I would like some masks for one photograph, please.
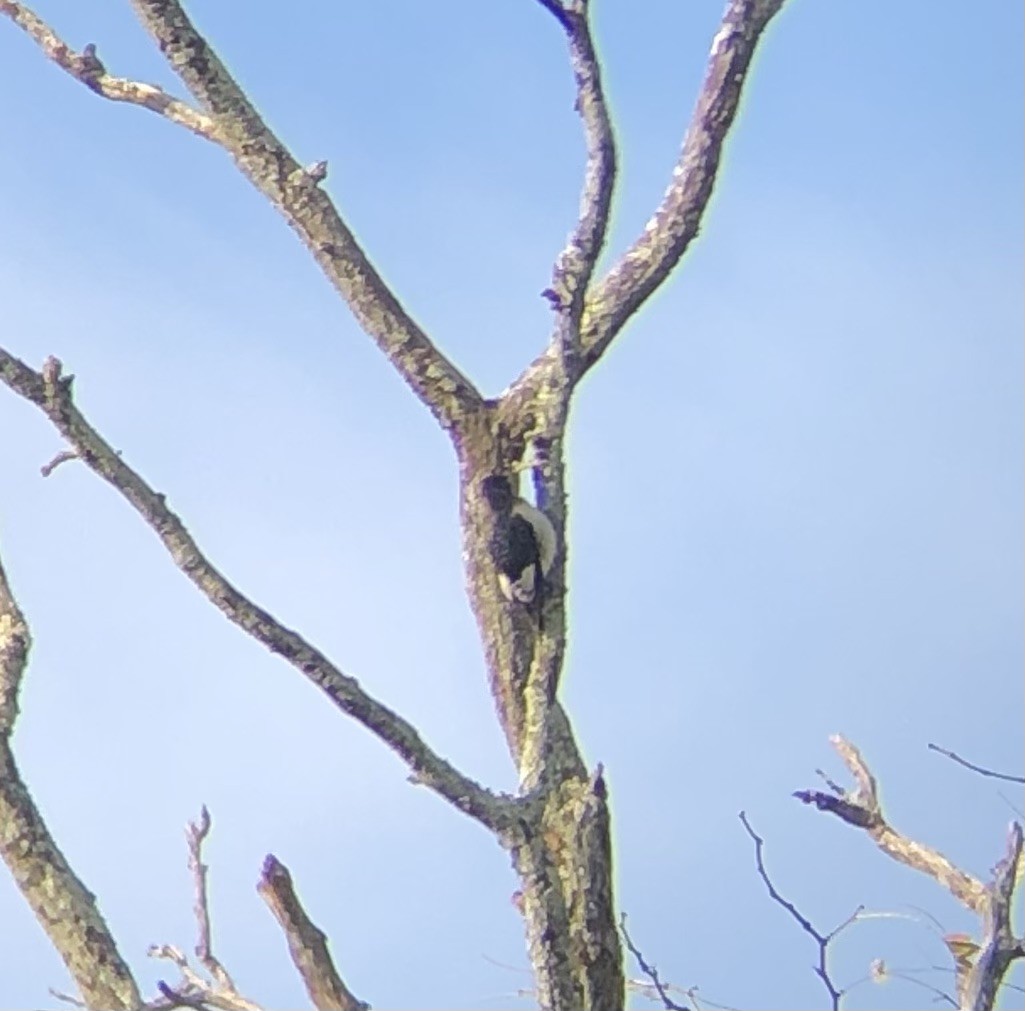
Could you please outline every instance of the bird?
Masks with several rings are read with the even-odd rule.
[[[544,581],[554,561],[557,545],[557,535],[551,520],[540,510],[522,498],[514,495],[509,479],[502,475],[492,474],[482,481],[482,493],[496,515],[495,535],[491,548],[498,575],[499,587],[506,599],[526,605],[534,605],[540,618],[543,603]]]

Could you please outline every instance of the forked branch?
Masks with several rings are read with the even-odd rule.
[[[879,800],[876,780],[856,747],[838,734],[829,738],[857,784],[857,790],[827,793],[820,791],[799,791],[793,795],[803,802],[833,813],[849,824],[864,829],[882,850],[894,859],[934,878],[968,909],[979,914],[983,913],[987,901],[986,888],[979,879],[959,868],[935,849],[904,835],[893,828],[883,814]]]
[[[109,76],[91,45],[79,55],[64,43],[50,27],[22,3],[0,0],[0,11],[25,30],[50,59],[102,96],[148,108],[223,146],[252,184],[271,201],[299,236],[364,329],[446,430],[455,430],[468,413],[478,410],[483,402],[476,388],[439,350],[407,312],[364,253],[335,206],[319,186],[327,171],[322,162],[305,169],[267,126],[205,39],[200,35],[177,0],[132,0],[132,5],[143,24],[204,112],[168,96],[159,88]]]
[[[960,1006],[975,1011],[990,1011],[1007,970],[1015,959],[1025,957],[1025,941],[1013,935],[1010,922],[1012,896],[1022,873],[1023,832],[1019,823],[1011,824],[1005,856],[995,868],[991,882],[987,884],[959,868],[935,849],[899,833],[888,824],[882,812],[876,780],[857,748],[841,736],[833,735],[831,741],[857,784],[852,792],[830,783],[830,791],[800,791],[794,795],[803,802],[834,814],[849,824],[865,830],[883,851],[900,862],[932,877],[982,920],[982,942],[977,945],[969,939],[960,950],[946,938],[955,960]]]
[[[108,73],[97,55],[95,45],[89,44],[80,54],[74,51],[41,19],[23,4],[12,0],[0,0],[0,13],[5,14],[32,38],[47,57],[73,77],[101,96],[112,101],[136,105],[146,108],[208,140],[217,141],[215,119],[186,103],[171,96],[157,86],[114,76]]]
[[[828,992],[832,1011],[838,1011],[847,988],[838,986],[832,978],[829,964],[830,944],[844,930],[858,919],[863,907],[859,907],[855,912],[827,934],[823,934],[800,912],[796,906],[779,892],[770,877],[764,862],[764,840],[752,827],[745,812],[741,811],[739,817],[755,848],[756,869],[772,900],[782,907],[816,943],[818,950],[818,962],[814,970]]]
[[[602,279],[593,286],[586,299],[582,336],[585,369],[595,363],[630,317],[669,275],[697,234],[713,189],[723,146],[739,106],[741,94],[758,42],[771,19],[781,8],[785,0],[730,0],[719,29],[713,40],[704,81],[681,152],[660,205],[645,226],[641,235]]]
[[[584,296],[572,343],[565,335],[567,315],[561,313],[551,345],[518,378],[502,400],[507,415],[527,412],[540,400],[549,396],[554,377],[569,373],[570,388],[598,360],[637,309],[667,279],[697,234],[716,180],[723,147],[739,107],[742,91],[758,44],[769,22],[780,10],[786,0],[730,0],[717,33],[713,39],[705,77],[679,157],[662,200],[640,235],[601,280],[593,280],[590,273],[604,238],[615,173],[613,136],[601,90],[597,61],[587,33],[587,0],[538,0],[560,21],[570,38],[572,57],[578,83],[578,98],[588,140],[588,160],[579,225],[559,263],[568,265],[571,280],[576,265],[591,263],[578,273],[586,286],[578,285],[571,293]],[[565,301],[559,289],[557,267],[555,289],[545,293],[559,310]]]
[[[495,832],[503,829],[511,816],[511,800],[491,793],[434,753],[422,740],[413,726],[363,690],[356,679],[340,671],[320,652],[241,593],[209,562],[176,514],[167,507],[164,496],[155,492],[87,422],[72,402],[71,377],[62,375],[60,362],[50,357],[39,374],[0,348],[0,379],[12,390],[41,409],[89,468],[113,486],[141,515],[159,537],[177,566],[189,577],[206,598],[249,635],[283,657],[321,689],[336,706],[365,726],[403,759],[419,781]]]

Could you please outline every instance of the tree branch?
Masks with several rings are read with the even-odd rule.
[[[759,39],[771,19],[782,8],[784,0],[730,0],[712,46],[704,82],[670,183],[657,210],[645,226],[644,231],[611,270],[588,292],[582,324],[583,368],[593,366],[631,316],[669,275],[697,234],[715,182],[723,145],[737,111],[746,77]]]
[[[359,322],[421,400],[446,430],[454,430],[467,413],[480,409],[482,398],[472,383],[448,360],[412,319],[368,259],[329,197],[318,187],[327,172],[322,162],[304,169],[264,122],[204,38],[199,34],[177,0],[131,0],[134,10],[169,62],[206,114],[166,95],[160,88],[109,76],[90,45],[81,55],[73,53],[41,19],[19,2],[0,0],[0,9],[31,36],[50,59],[102,96],[148,108],[224,147],[247,178],[286,218]]]
[[[257,889],[284,931],[291,957],[305,984],[311,1000],[317,1011],[365,1011],[369,1006],[354,996],[339,976],[328,949],[326,936],[309,918],[295,892],[289,872],[273,855],[267,855]]]
[[[211,984],[192,968],[184,954],[173,945],[152,945],[147,952],[151,958],[169,961],[179,969],[180,981],[174,988],[162,980],[158,980],[157,987],[163,998],[146,1004],[143,1011],[164,1011],[171,1008],[191,1007],[201,1011],[210,1008],[216,1008],[222,1011],[263,1011],[262,1007],[238,992],[233,985],[223,986],[219,983]]]
[[[472,383],[444,356],[409,315],[371,263],[329,197],[318,187],[317,173],[306,173],[280,139],[269,129],[204,37],[197,30],[177,0],[131,0],[133,9],[170,64],[197,101],[213,115],[221,131],[221,141],[248,180],[283,214],[347,304],[360,324],[446,430],[455,429],[465,414],[481,407],[482,398]]]
[[[266,647],[285,658],[326,694],[336,706],[365,726],[404,760],[417,780],[493,831],[501,831],[512,814],[512,800],[494,795],[439,757],[422,741],[414,727],[363,690],[356,679],[341,672],[324,655],[241,593],[208,561],[177,515],[167,507],[164,496],[155,492],[87,422],[71,401],[71,376],[61,375],[61,363],[51,356],[39,374],[0,347],[0,379],[14,391],[40,408],[67,440],[87,466],[114,487],[137,510],[162,541],[174,561],[208,599],[234,623]]]
[[[985,887],[980,880],[960,869],[935,849],[899,833],[888,824],[881,810],[876,780],[856,747],[838,734],[829,739],[858,785],[854,792],[846,791],[840,796],[819,791],[799,791],[793,795],[802,802],[833,813],[849,824],[865,829],[880,848],[895,860],[934,878],[968,909],[982,915],[988,901]]]
[[[1025,784],[1025,776],[1012,775],[989,769],[970,762],[953,752],[930,742],[927,747],[932,750],[947,757],[962,766],[983,776],[1020,784]]]
[[[568,32],[572,30],[572,22],[571,17],[567,8],[561,0],[537,0],[541,5],[552,14],[564,29]]]
[[[606,235],[616,174],[616,152],[613,131],[602,87],[600,67],[591,33],[587,0],[564,4],[551,0],[539,0],[557,19],[567,34],[572,67],[577,89],[576,108],[583,122],[587,155],[578,222],[554,267],[552,287],[544,293],[561,316],[556,335],[561,341],[563,355],[574,355],[578,350],[580,320],[589,283]]]
[[[642,953],[633,941],[627,929],[627,917],[624,912],[620,918],[619,928],[627,948],[634,957],[641,971],[649,979],[655,995],[662,1003],[663,1007],[667,1011],[691,1011],[687,1006],[676,1003],[669,994],[669,985],[664,983],[661,979],[656,966],[647,962]]]
[[[983,919],[983,937],[980,951],[964,981],[963,1006],[971,1011],[990,1011],[994,1006],[999,988],[1007,971],[1014,960],[1025,957],[1025,941],[1014,936],[1011,925],[1011,909],[1014,892],[1022,871],[1023,832],[1020,824],[1013,823],[1009,831],[1007,849],[1004,857],[994,869],[993,879],[987,889],[988,900]]]
[[[227,991],[238,992],[234,982],[224,966],[213,954],[207,880],[209,867],[202,861],[202,848],[211,828],[211,819],[208,810],[204,804],[198,821],[189,823],[186,829],[186,837],[188,848],[188,865],[193,877],[194,895],[194,913],[197,924],[197,940],[195,952],[200,962],[210,975],[217,987]]]
[[[590,280],[578,324],[580,346],[567,355],[568,341],[556,339],[522,372],[502,398],[503,414],[508,418],[524,416],[541,408],[556,413],[547,401],[558,398],[551,388],[560,379],[570,392],[583,373],[595,364],[637,309],[666,280],[696,236],[715,183],[722,150],[737,111],[746,78],[761,35],[786,0],[730,0],[712,44],[706,74],[679,157],[662,200],[638,238],[600,281]],[[585,0],[539,0],[571,34],[577,21],[570,8],[586,7]],[[608,187],[611,195],[615,161],[608,161]],[[598,171],[599,160],[589,158],[588,179]],[[557,292],[544,292],[558,309],[563,301]],[[567,372],[567,358],[573,366],[566,378],[559,375]],[[600,81],[595,77],[596,95],[600,98]],[[586,183],[584,205],[589,191]]]
[[[0,13],[5,14],[32,38],[47,57],[73,77],[101,96],[112,101],[137,105],[148,109],[205,139],[217,142],[215,120],[186,103],[169,95],[157,86],[109,75],[97,56],[94,44],[87,45],[81,54],[75,52],[41,19],[23,4],[12,0],[0,0]]]
[[[795,905],[781,895],[775,887],[766,869],[763,858],[764,840],[754,831],[745,812],[741,811],[739,817],[746,831],[754,843],[757,871],[772,899],[789,913],[794,920],[801,926],[802,930],[814,939],[818,947],[819,959],[814,969],[828,992],[833,1011],[839,1011],[842,999],[848,988],[838,988],[832,979],[829,969],[829,945],[836,936],[848,926],[857,920],[864,907],[859,907],[855,912],[828,934],[823,934],[799,911]]]
[[[130,969],[124,961],[92,895],[74,873],[54,841],[21,778],[9,742],[18,713],[17,697],[28,659],[31,640],[27,622],[19,608],[0,563],[0,852],[14,879],[71,974],[87,1006],[96,1011],[133,1011],[141,1005],[141,997]]]

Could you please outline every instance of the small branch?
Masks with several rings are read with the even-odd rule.
[[[668,986],[661,981],[656,967],[648,963],[641,952],[633,942],[626,925],[627,917],[624,912],[620,919],[619,927],[627,948],[637,962],[639,968],[650,981],[651,985],[661,1001],[666,1011],[690,1011],[690,1009],[673,1001],[668,992]]]
[[[964,767],[984,776],[1020,784],[1025,784],[1025,776],[1014,775],[992,770],[972,763],[953,752],[933,743],[928,743],[927,748],[945,756]]]
[[[152,945],[146,953],[152,958],[170,961],[178,968],[181,980],[174,988],[162,980],[157,982],[157,987],[164,1000],[153,1001],[145,1005],[147,1011],[161,1011],[166,1008],[185,1007],[202,1008],[211,1007],[229,1011],[263,1011],[261,1006],[241,995],[233,986],[222,986],[216,982],[212,984],[199,975],[189,964],[184,954],[172,945]]]
[[[328,196],[318,187],[326,172],[317,163],[304,169],[264,122],[206,40],[199,34],[177,0],[131,0],[134,9],[168,61],[206,113],[168,95],[157,87],[108,75],[92,43],[79,55],[69,48],[46,23],[20,2],[0,0],[0,11],[25,30],[53,62],[101,96],[116,101],[143,106],[225,148],[248,179],[287,219],[365,330],[446,430],[454,430],[467,414],[483,408],[483,400],[473,384],[448,360],[411,318],[363,252]]]
[[[75,451],[65,450],[60,452],[48,463],[40,468],[41,475],[45,478],[50,476],[55,469],[62,464],[71,460],[78,459],[78,455]]]
[[[569,4],[539,0],[557,19],[567,34],[572,67],[577,89],[576,108],[583,122],[587,157],[577,225],[555,264],[552,287],[543,294],[561,314],[556,334],[563,355],[574,359],[579,351],[579,327],[585,297],[597,259],[606,237],[616,174],[616,152],[613,131],[602,86],[600,66],[592,38],[586,1]]]
[[[96,905],[95,898],[73,872],[50,833],[17,767],[9,741],[18,715],[18,694],[28,660],[31,639],[27,622],[16,601],[3,568],[0,563],[0,852],[16,883],[76,983],[85,1005],[94,1009],[135,1011],[142,1002],[136,983]]]
[[[218,142],[215,120],[186,103],[172,97],[157,86],[109,75],[97,56],[95,45],[88,44],[81,54],[75,52],[41,19],[23,4],[12,0],[0,0],[0,14],[5,14],[28,34],[48,58],[71,76],[99,95],[112,101],[136,105],[150,110],[208,140]]]
[[[0,347],[0,380],[21,396],[38,406],[72,446],[86,465],[115,488],[136,509],[161,540],[174,561],[210,602],[253,638],[287,660],[326,694],[337,707],[358,721],[392,749],[404,760],[419,781],[496,833],[509,823],[515,811],[515,801],[493,794],[443,760],[424,743],[412,725],[364,691],[356,679],[341,672],[324,655],[240,592],[208,561],[177,515],[167,507],[165,497],[152,489],[89,424],[73,404],[69,377],[63,376],[61,362],[49,357],[39,374]]]
[[[904,970],[890,968],[882,958],[871,961],[869,974],[848,986],[847,993],[851,992],[857,987],[864,983],[871,983],[877,985],[885,984],[890,979],[898,978],[908,983],[929,991],[939,1001],[943,1001],[956,1009],[959,1005],[953,997],[942,989],[922,980],[916,978]]]
[[[235,984],[219,960],[213,955],[207,884],[208,866],[202,862],[202,846],[211,828],[211,819],[208,810],[204,804],[198,821],[189,823],[186,829],[186,836],[189,854],[188,865],[193,877],[195,901],[194,908],[198,931],[195,954],[220,989],[236,992]]]
[[[968,954],[968,973],[958,972],[959,985],[964,975],[964,994],[962,1006],[973,1011],[992,1011],[1000,985],[1012,962],[1025,956],[1025,941],[1014,936],[1011,925],[1011,908],[1014,892],[1022,871],[1023,833],[1021,824],[1013,823],[1010,828],[1005,856],[994,869],[993,878],[987,889],[988,902],[983,917],[983,939],[973,965]]]
[[[572,29],[572,23],[571,16],[565,5],[559,0],[538,0],[541,6],[550,12],[564,29],[569,33]]]
[[[843,796],[811,790],[795,792],[794,796],[803,802],[834,814],[849,824],[865,830],[882,850],[897,861],[931,876],[971,911],[980,914],[985,910],[987,901],[986,887],[978,879],[963,871],[935,849],[901,834],[890,826],[883,815],[879,801],[876,781],[858,750],[841,736],[835,735],[829,739],[858,785],[854,792],[845,791]]]
[[[828,934],[822,934],[811,923],[794,905],[780,894],[772,883],[764,863],[763,854],[764,840],[754,831],[745,812],[741,811],[739,815],[741,822],[754,843],[757,869],[772,899],[785,909],[807,934],[816,941],[819,952],[819,960],[815,970],[829,994],[833,1011],[839,1011],[841,1000],[847,989],[838,988],[834,983],[829,972],[828,961],[830,942],[841,932],[858,919],[864,907],[860,907],[844,921]]]
[[[292,959],[304,982],[311,1000],[317,1011],[365,1011],[370,1006],[355,997],[343,982],[336,969],[328,949],[326,936],[309,918],[296,895],[288,869],[272,855],[267,855],[257,889],[284,931]]]
[[[178,0],[131,0],[132,6],[143,25],[197,102],[212,115],[221,128],[221,141],[243,174],[285,217],[349,307],[359,323],[443,427],[449,431],[457,430],[467,415],[483,408],[483,400],[473,384],[446,358],[410,316],[367,257],[329,197],[318,185],[317,173],[309,174],[266,124],[203,35],[196,28]]]
[[[584,313],[582,337],[585,369],[594,365],[629,318],[670,274],[696,235],[714,187],[723,146],[737,112],[743,88],[758,42],[770,21],[781,8],[785,0],[730,0],[712,45],[706,75],[680,155],[662,201],[636,241],[588,295]]]
[[[83,1001],[71,995],[65,993],[54,988],[50,987],[48,991],[54,998],[62,1002],[78,1008],[87,1008],[87,1004]]]

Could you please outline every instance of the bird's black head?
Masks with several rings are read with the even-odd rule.
[[[511,509],[514,497],[509,479],[503,475],[493,474],[482,479],[481,487],[484,497],[494,511],[499,512],[507,512]]]

